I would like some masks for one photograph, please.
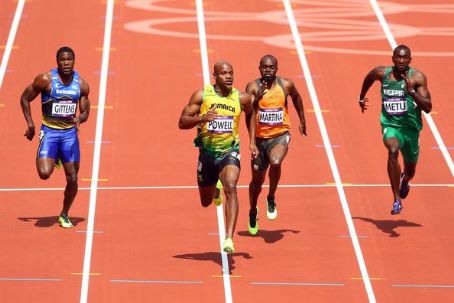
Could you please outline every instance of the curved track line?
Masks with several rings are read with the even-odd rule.
[[[441,136],[435,123],[430,114],[424,113],[424,115],[428,124],[437,143],[450,170],[452,176],[454,177],[454,164],[452,159]],[[370,0],[371,5],[381,26],[392,49],[398,46],[398,45],[385,18],[378,4],[377,0]]]
[[[288,17],[289,23],[301,65],[310,95],[313,106],[315,110],[316,117],[323,140],[326,152],[336,185],[343,211],[358,263],[366,290],[369,302],[374,303],[376,302],[375,297],[366,266],[350,211],[334,155],[324,120],[321,111],[316,91],[312,79],[311,74],[305,53],[303,44],[301,40],[294,14],[289,0],[282,0]]]
[[[102,135],[103,131],[104,110],[106,95],[107,80],[108,72],[110,49],[112,27],[114,4],[114,0],[108,0],[106,10],[105,26],[101,72],[99,94],[95,141],[91,182],[90,193],[89,208],[85,248],[82,279],[80,303],[86,303],[88,295],[89,279],[94,227],[94,221],[96,206],[97,190],[99,174],[100,159]]]
[[[6,71],[6,69],[12,49],[16,34],[20,21],[25,3],[25,0],[19,0],[17,4],[17,6],[14,17],[9,34],[7,42],[0,66],[0,89],[2,86],[3,81]]]
[[[230,282],[229,268],[229,264],[228,260],[227,255],[222,249],[223,241],[225,238],[225,226],[224,221],[223,206],[221,205],[216,207],[218,223],[219,235],[219,239],[222,262],[222,267],[225,298],[225,302],[230,303],[232,302],[232,294]],[[197,15],[197,19],[199,34],[199,39],[201,54],[201,58],[203,73],[203,80],[205,85],[210,83],[209,69],[207,48],[205,27],[204,20],[203,0],[197,0],[196,3]]]

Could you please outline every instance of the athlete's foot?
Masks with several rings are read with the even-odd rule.
[[[258,226],[258,207],[256,210],[256,214],[253,214],[249,213],[249,217],[248,228],[249,234],[253,236],[257,234],[259,229]]]
[[[391,214],[394,215],[399,214],[403,208],[401,201],[397,200],[395,200],[392,207]]]
[[[401,199],[405,199],[407,197],[410,190],[410,185],[408,181],[404,182],[404,180],[403,182],[405,174],[404,171],[401,175],[400,180],[400,195]]]
[[[229,237],[225,239],[223,243],[223,251],[227,253],[233,253],[234,251],[234,246],[233,239]]]
[[[219,206],[221,205],[223,201],[223,197],[222,193],[223,187],[222,183],[220,179],[218,179],[216,186],[217,191],[219,191],[219,192],[218,196],[214,198],[213,203],[216,205],[214,206]]]
[[[64,228],[70,228],[74,227],[74,226],[67,215],[61,214],[58,219],[59,224]]]
[[[272,220],[276,219],[277,215],[277,211],[276,204],[274,199],[271,199],[267,198],[267,218],[271,220]]]

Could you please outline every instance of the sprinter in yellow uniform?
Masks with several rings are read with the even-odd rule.
[[[226,237],[223,244],[223,250],[228,253],[234,253],[233,237],[239,208],[236,188],[240,173],[240,167],[239,134],[238,130],[241,112],[244,111],[246,115],[246,123],[249,130],[250,140],[250,147],[253,157],[258,153],[255,144],[255,125],[249,123],[254,120],[251,96],[246,93],[242,93],[232,86],[234,78],[232,65],[225,61],[219,61],[214,66],[214,72],[215,84],[209,84],[193,93],[188,103],[183,110],[179,120],[179,129],[188,129],[197,128],[197,136],[194,141],[199,150],[199,156],[197,170],[197,179],[202,207],[208,207],[213,201],[218,207],[222,202],[222,189],[224,189],[226,200],[225,212],[226,220]]]

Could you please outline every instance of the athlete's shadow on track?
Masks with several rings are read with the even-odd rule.
[[[218,264],[221,268],[222,266],[222,260],[221,253],[217,252],[207,252],[205,253],[198,253],[188,254],[176,255],[172,257],[176,258],[193,260],[202,261],[211,261]],[[235,258],[233,257],[242,257],[246,259],[252,259],[253,257],[248,253],[232,253],[234,254],[229,254],[227,255],[230,268],[229,269],[229,274],[232,274],[232,272],[235,268]]]
[[[274,243],[282,239],[283,239],[285,233],[289,232],[292,233],[298,233],[301,231],[295,230],[286,229],[274,230],[267,230],[259,229],[257,235],[253,236],[250,235],[248,231],[240,231],[239,230],[238,235],[242,236],[253,237],[259,237],[263,238],[266,243]]]
[[[375,220],[370,218],[360,217],[351,217],[354,219],[359,219],[372,224],[376,225],[377,228],[390,235],[388,236],[391,237],[398,237],[401,235],[395,230],[399,227],[422,227],[422,225],[417,223],[406,221],[408,220]]]
[[[54,225],[58,225],[58,216],[51,216],[47,217],[19,217],[18,220],[25,222],[31,222],[35,221],[34,225],[38,227],[50,227]],[[74,226],[76,226],[81,222],[85,220],[85,218],[77,217],[70,217],[71,221],[72,222]]]

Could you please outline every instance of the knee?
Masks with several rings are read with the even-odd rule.
[[[272,169],[276,169],[280,168],[282,162],[282,158],[280,157],[270,157],[269,161],[270,165],[271,170]]]
[[[38,173],[39,177],[43,180],[45,180],[49,179],[52,173],[52,170],[48,170],[41,168],[38,169]]]
[[[236,191],[237,185],[236,187],[236,182],[230,181],[228,181],[223,184],[224,188],[224,191],[227,197],[228,196],[236,195]]]
[[[396,147],[389,147],[388,150],[388,158],[392,160],[397,160],[398,158],[399,153],[399,149]]]
[[[66,178],[67,184],[69,184],[73,185],[77,187],[78,182],[77,181],[78,178],[77,173],[72,173],[67,175],[66,174]]]
[[[212,201],[213,200],[209,200],[203,199],[201,201],[201,205],[206,208],[207,207],[211,205]]]

